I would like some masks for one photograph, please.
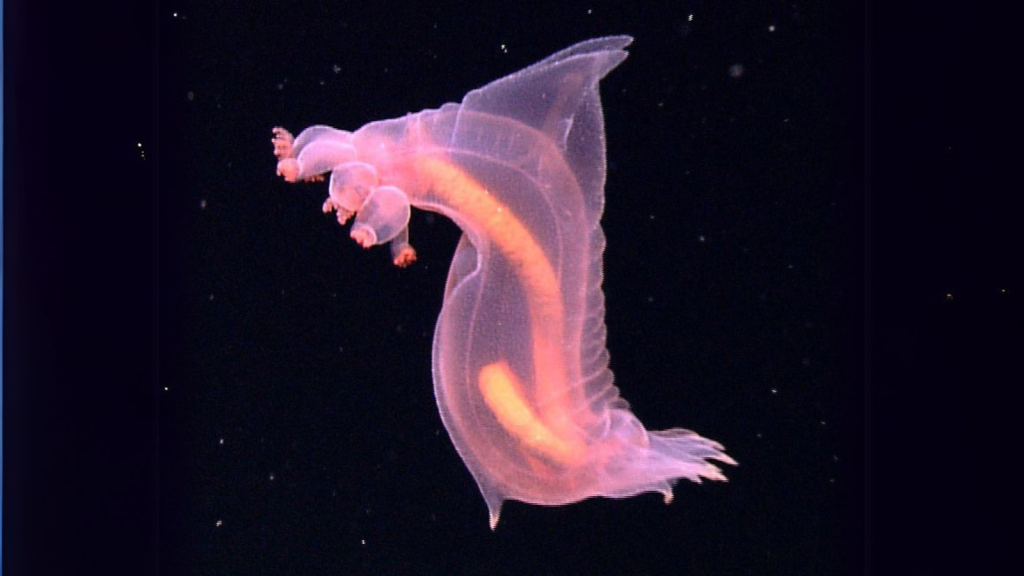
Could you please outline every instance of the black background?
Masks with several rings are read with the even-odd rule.
[[[430,3],[279,2],[70,5],[20,2],[5,5],[4,332],[4,570],[10,574],[834,574],[980,570],[1009,559],[1006,523],[1016,502],[1002,469],[1012,458],[1011,350],[1020,350],[1019,259],[1012,222],[1014,149],[1002,137],[1021,133],[1007,20],[973,10],[780,2]],[[411,232],[422,259],[406,271],[391,267],[384,249],[362,252],[320,209],[324,186],[286,186],[274,177],[269,127],[325,123],[345,129],[439,105],[582,39],[622,32],[636,37],[628,59],[602,83],[609,163],[605,225],[608,344],[617,382],[641,420],[652,429],[682,425],[722,442],[740,463],[726,484],[680,484],[670,507],[656,495],[547,508],[507,503],[497,532],[488,531],[483,501],[440,424],[430,384],[430,342],[457,229],[439,216],[414,215]]]

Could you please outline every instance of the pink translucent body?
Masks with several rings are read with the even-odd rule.
[[[604,203],[605,143],[598,80],[625,59],[629,37],[609,37],[582,42],[523,70],[467,94],[461,103],[370,124],[352,133],[316,125],[294,139],[284,129],[276,129],[275,150],[280,159],[278,172],[289,181],[313,179],[330,171],[330,193],[324,210],[336,212],[341,224],[355,215],[351,236],[364,247],[389,242],[397,265],[407,265],[416,258],[406,229],[410,206],[445,214],[465,232],[454,255],[434,340],[434,387],[441,416],[455,446],[481,489],[494,527],[505,499],[544,505],[562,505],[595,496],[622,498],[653,490],[671,500],[671,486],[680,478],[726,480],[712,460],[735,465],[719,444],[686,430],[647,431],[632,413],[614,385],[605,345],[604,298],[601,288],[604,235],[599,222]]]

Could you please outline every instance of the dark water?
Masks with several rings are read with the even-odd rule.
[[[11,67],[5,118],[22,135],[5,157],[6,272],[4,567],[10,574],[855,574],[983,565],[998,558],[1001,491],[1013,415],[1004,395],[1016,380],[1005,359],[1020,343],[1019,285],[1006,188],[994,174],[1014,156],[985,137],[988,129],[1020,127],[996,62],[970,58],[966,47],[935,41],[975,29],[951,12],[871,11],[866,26],[860,8],[760,2],[563,3],[537,8],[451,2],[411,4],[185,2],[125,12],[92,5],[68,14],[83,25],[53,24],[42,4],[22,8],[23,42],[37,58]],[[275,178],[269,128],[323,123],[346,129],[459,100],[467,92],[584,38],[620,33],[635,36],[628,60],[602,82],[607,144],[605,291],[611,367],[624,397],[649,429],[684,426],[723,443],[741,466],[727,470],[729,483],[679,484],[669,507],[656,495],[547,508],[507,502],[497,532],[490,532],[483,500],[443,428],[432,393],[430,345],[458,228],[440,216],[416,213],[410,228],[421,260],[404,271],[391,267],[384,249],[361,251],[321,209],[325,185],[287,186]],[[983,89],[992,108],[978,106],[962,83]]]

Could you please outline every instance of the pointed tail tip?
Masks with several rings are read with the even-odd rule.
[[[489,525],[492,532],[495,531],[500,519],[501,510],[504,501],[504,497],[488,491],[484,491],[483,493],[489,516]]]

